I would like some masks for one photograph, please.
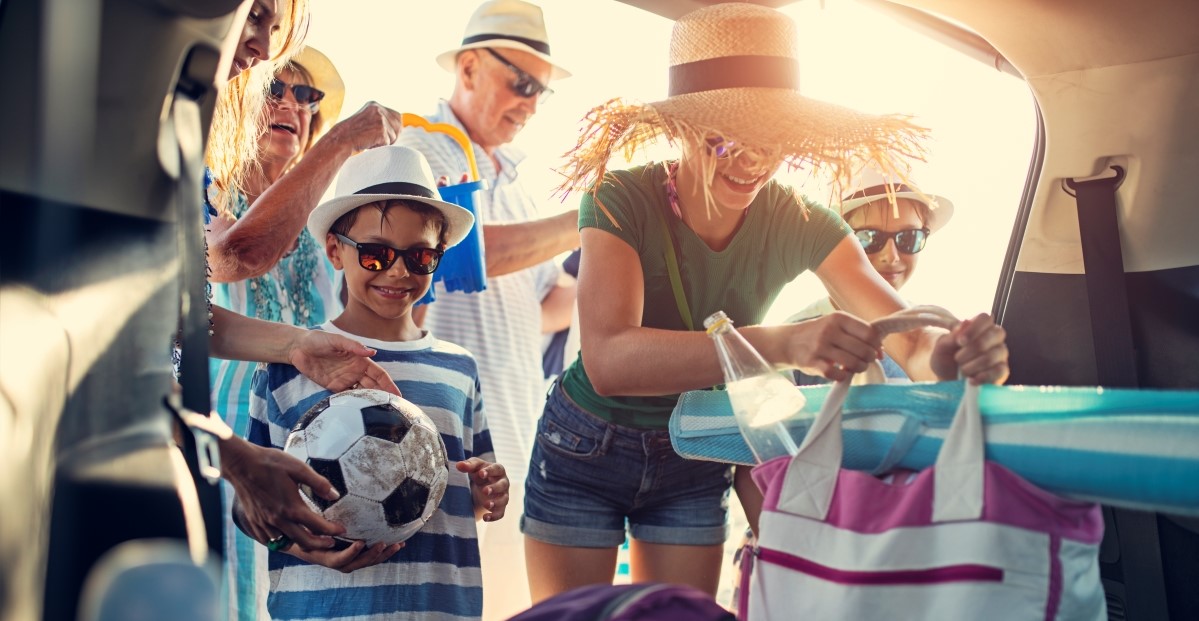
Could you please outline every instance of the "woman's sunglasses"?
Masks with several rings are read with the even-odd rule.
[[[892,232],[868,228],[855,230],[854,233],[866,254],[873,254],[882,250],[888,240],[893,239],[898,251],[905,254],[917,254],[925,247],[930,230],[926,228],[914,229],[908,229]]]
[[[724,137],[717,135],[710,135],[705,138],[708,149],[718,158],[728,158],[734,156],[734,148],[735,142],[726,140]]]
[[[294,99],[299,104],[307,108],[312,114],[316,114],[319,108],[319,103],[325,96],[324,92],[311,86],[300,84],[289,84],[275,77],[270,86],[270,96],[277,101],[283,101],[286,93],[290,89]]]
[[[417,247],[405,249],[397,249],[384,244],[374,243],[359,243],[342,234],[334,233],[339,240],[347,244],[355,247],[358,253],[358,262],[366,271],[381,272],[389,269],[398,258],[402,257],[409,273],[416,275],[428,275],[433,273],[438,267],[444,251],[439,249]]]
[[[751,163],[768,163],[777,161],[779,158],[762,149],[750,147],[738,147],[736,142],[727,139],[722,136],[710,133],[705,139],[707,149],[718,159],[736,159],[746,155]]]
[[[538,101],[543,103],[554,91],[524,71],[490,48],[484,48],[497,60],[513,72],[516,77],[509,85],[512,91],[517,95],[524,98],[538,97]]]

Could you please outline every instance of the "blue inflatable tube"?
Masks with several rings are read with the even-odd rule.
[[[1039,487],[1063,495],[1115,506],[1185,515],[1199,515],[1199,392],[1026,386],[983,386],[979,401],[985,427],[987,458],[1005,466]],[[917,470],[932,466],[964,390],[961,382],[857,386],[851,389],[843,411],[844,467],[881,473],[895,467]],[[684,393],[669,422],[674,449],[686,458],[752,465],[752,453],[739,434],[726,392],[711,390]],[[808,400],[803,412],[785,423],[799,445],[830,389],[830,385],[799,387]]]

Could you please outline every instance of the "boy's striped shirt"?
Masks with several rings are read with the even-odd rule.
[[[395,381],[405,398],[418,406],[434,421],[446,445],[449,483],[441,505],[423,529],[406,542],[406,546],[386,562],[347,574],[308,563],[285,553],[269,553],[270,589],[268,608],[273,620],[319,619],[428,619],[443,620],[478,619],[482,613],[480,560],[473,503],[467,476],[455,470],[454,463],[474,456],[494,462],[492,444],[483,411],[476,362],[471,354],[457,345],[437,340],[430,334],[411,342],[382,342],[347,334],[326,323],[321,329],[342,334],[378,351],[374,358]],[[281,449],[291,428],[308,409],[330,394],[288,364],[261,365],[254,377],[249,440],[257,444]]]

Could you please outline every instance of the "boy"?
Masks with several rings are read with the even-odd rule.
[[[436,339],[413,323],[412,307],[427,291],[444,249],[461,241],[474,223],[468,210],[438,200],[428,163],[418,152],[404,147],[386,146],[368,150],[346,161],[339,174],[336,196],[316,208],[307,220],[310,233],[323,244],[334,267],[344,272],[348,296],[345,311],[319,329],[350,336],[377,350],[376,360],[395,380],[406,398],[422,408],[441,430],[449,461],[455,462],[441,506],[423,529],[403,544],[366,546],[360,540],[341,550],[304,550],[261,532],[257,539],[270,541],[270,581],[269,612],[274,619],[399,618],[478,619],[482,612],[480,561],[475,520],[494,521],[503,517],[508,498],[508,481],[503,467],[495,463],[490,436],[484,419],[475,360],[465,349]],[[254,377],[249,438],[253,443],[280,448],[297,419],[313,404],[330,394],[289,365],[271,364],[259,369]]]

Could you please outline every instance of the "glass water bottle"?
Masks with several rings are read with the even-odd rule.
[[[775,370],[770,365],[734,327],[731,321],[723,311],[718,311],[705,319],[704,326],[714,341],[725,379],[727,390],[740,431],[759,464],[779,456],[791,456],[797,452],[797,446],[783,422],[804,408],[806,399],[791,381]]]

